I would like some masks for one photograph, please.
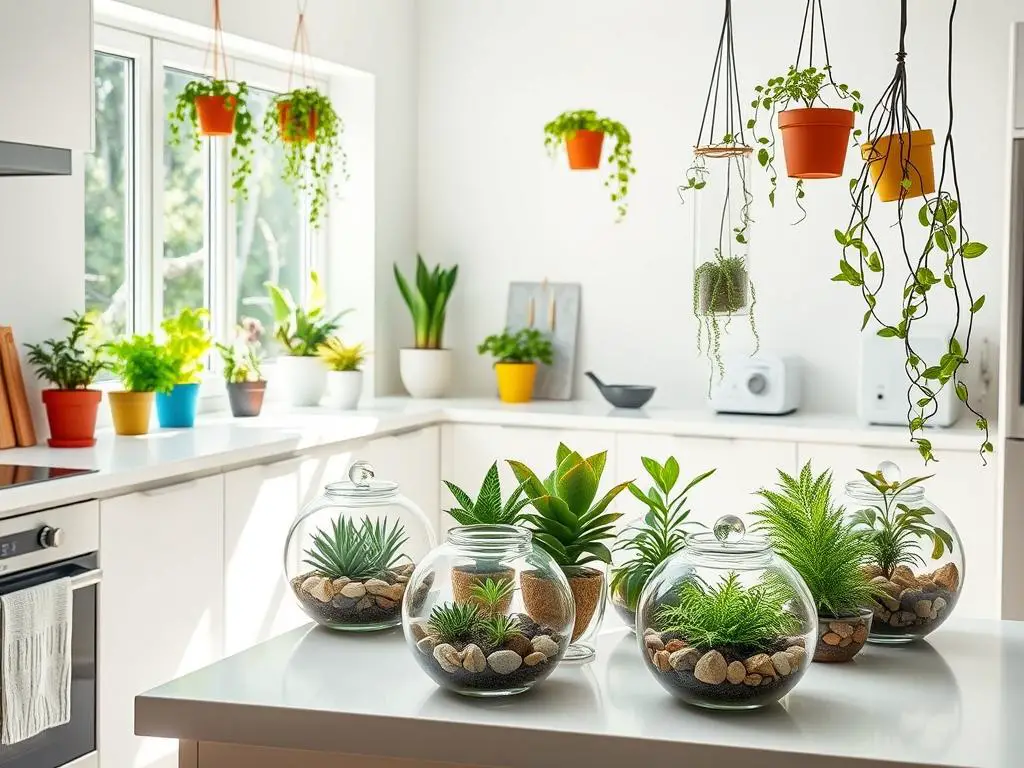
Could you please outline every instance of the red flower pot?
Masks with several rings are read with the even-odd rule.
[[[843,172],[851,131],[854,125],[854,114],[851,110],[827,108],[802,108],[782,111],[779,115],[779,125],[782,135],[788,175],[792,178],[805,179],[839,178]]]
[[[298,142],[303,143],[309,143],[314,141],[319,118],[315,109],[310,111],[307,125],[303,131],[303,125],[294,123],[291,116],[291,102],[284,101],[277,103],[279,128],[282,140],[288,143]]]
[[[98,409],[103,395],[100,391],[87,389],[75,390],[63,390],[49,389],[43,391],[42,396],[47,415],[51,435],[47,443],[53,448],[80,448],[95,445],[95,429]]]
[[[227,136],[233,134],[234,129],[237,101],[236,97],[232,95],[210,95],[195,97],[195,104],[200,136]]]
[[[578,130],[573,137],[566,140],[566,149],[570,168],[574,170],[594,170],[600,167],[602,149],[605,136],[604,133],[587,130]]]

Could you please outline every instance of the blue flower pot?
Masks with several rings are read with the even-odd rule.
[[[156,404],[159,427],[164,428],[190,428],[194,426],[198,406],[199,384],[195,383],[175,385],[170,393],[156,393]]]

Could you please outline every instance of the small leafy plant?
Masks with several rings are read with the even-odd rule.
[[[185,307],[177,316],[163,320],[160,326],[166,337],[164,345],[168,354],[175,360],[177,369],[176,384],[198,383],[204,367],[203,360],[212,345],[212,338],[206,328],[206,324],[209,318],[209,312],[204,308],[194,309]]]
[[[532,363],[539,362],[549,365],[553,362],[553,347],[548,335],[535,328],[524,328],[512,333],[507,329],[500,333],[491,335],[478,345],[477,350],[479,355],[490,354],[495,358],[496,363]]]
[[[244,318],[236,328],[234,341],[229,346],[218,342],[217,349],[222,358],[225,381],[229,383],[239,383],[263,381],[261,367],[263,356],[261,350],[260,339],[263,332],[262,325],[255,318]]]
[[[338,372],[349,372],[361,370],[367,355],[364,345],[360,343],[347,347],[338,337],[332,337],[318,347],[317,354],[330,370]]]
[[[919,553],[919,539],[929,539],[932,545],[931,554],[932,559],[939,559],[946,550],[954,551],[954,540],[948,532],[930,522],[928,518],[935,514],[933,510],[925,506],[913,508],[898,501],[900,495],[909,488],[926,480],[932,476],[914,477],[900,483],[888,481],[880,471],[874,473],[863,470],[857,470],[880,495],[883,503],[855,511],[853,519],[856,529],[865,535],[869,544],[869,561],[878,566],[888,580],[899,565],[924,566],[925,560]]]
[[[340,517],[332,522],[330,531],[318,530],[312,537],[313,546],[305,551],[306,557],[304,561],[315,569],[318,574],[334,579],[344,577],[359,581],[381,576],[400,562],[403,557],[401,550],[408,538],[402,525],[397,523],[390,527],[386,521],[371,522],[369,518],[364,518],[358,526],[352,519]]]
[[[111,357],[110,368],[121,380],[126,391],[137,392],[158,392],[169,393],[176,383],[179,367],[177,359],[171,355],[163,345],[157,344],[152,334],[144,334],[122,339],[111,343],[107,349]]]
[[[720,584],[712,586],[698,580],[686,580],[679,586],[676,604],[662,606],[656,611],[655,620],[660,631],[679,633],[694,647],[701,650],[724,647],[759,650],[771,646],[778,638],[799,631],[799,620],[785,607],[793,593],[781,579],[763,578],[757,585],[747,588],[742,585],[736,572],[731,572],[721,578]]]
[[[628,610],[635,612],[642,591],[653,571],[663,562],[683,548],[687,538],[686,527],[701,525],[688,520],[691,511],[686,508],[687,502],[686,494],[717,471],[713,469],[692,478],[680,492],[673,494],[681,470],[675,457],[670,456],[663,465],[648,457],[643,457],[642,462],[653,483],[646,493],[633,482],[627,486],[630,493],[649,508],[635,537],[620,535],[613,550],[629,552],[633,555],[625,564],[612,570],[610,585],[611,592],[622,600]]]
[[[856,615],[860,607],[868,604],[878,593],[865,577],[862,567],[871,557],[873,550],[871,539],[853,523],[846,520],[844,508],[832,502],[832,476],[829,471],[815,476],[809,461],[802,468],[797,479],[780,470],[777,490],[761,489],[758,493],[764,503],[753,514],[775,551],[795,568],[809,588],[816,602],[819,615],[829,615],[835,618]]]
[[[756,355],[761,345],[755,318],[756,291],[747,271],[745,256],[723,256],[721,249],[716,249],[714,259],[703,263],[695,270],[693,290],[693,313],[698,322],[697,346],[699,351],[704,351],[713,368],[709,376],[709,392],[716,370],[720,380],[724,376],[725,370],[721,354],[721,336],[734,315],[746,309],[751,331],[755,341],[755,347],[752,353]],[[750,301],[748,307],[747,294],[749,287]],[[720,322],[720,316],[725,318],[724,323]]]
[[[483,481],[476,500],[471,499],[465,491],[447,480],[443,481],[460,506],[446,510],[461,526],[478,525],[514,525],[519,522],[522,510],[531,500],[523,496],[523,486],[518,487],[503,505],[498,468],[495,461],[488,470]]]
[[[447,643],[453,645],[468,643],[474,639],[480,627],[482,619],[479,606],[475,603],[443,603],[434,607],[427,622],[429,633],[436,638],[439,643]]]
[[[413,317],[415,340],[415,349],[443,349],[443,336],[447,305],[455,285],[458,273],[458,266],[454,266],[449,269],[442,269],[439,264],[429,271],[421,256],[417,254],[417,261],[414,286],[410,286],[395,263],[394,268],[394,275],[401,294]]]
[[[613,167],[604,185],[611,189],[610,198],[617,208],[617,221],[621,221],[627,213],[627,198],[631,177],[637,172],[632,163],[631,135],[624,125],[608,118],[600,117],[592,110],[566,111],[544,126],[545,146],[551,156],[555,158],[559,147],[573,138],[580,129],[602,133],[614,140],[614,146],[607,160]]]
[[[556,467],[542,482],[530,468],[520,461],[508,460],[509,464],[534,510],[521,516],[533,533],[534,541],[551,556],[562,569],[570,574],[579,572],[589,562],[611,563],[611,553],[604,542],[614,537],[614,524],[621,517],[621,513],[608,513],[607,509],[618,494],[628,486],[628,482],[618,484],[595,502],[607,457],[607,451],[585,458],[560,442],[556,452]]]
[[[309,297],[306,307],[299,305],[288,290],[270,282],[264,284],[269,294],[273,309],[275,326],[274,335],[289,356],[308,357],[316,356],[320,346],[326,343],[340,326],[340,320],[349,310],[330,316],[325,315],[326,297],[317,272],[310,273],[310,286]]]
[[[39,344],[27,344],[29,363],[35,367],[39,377],[51,383],[57,390],[68,390],[87,389],[108,365],[99,357],[100,348],[90,345],[88,341],[92,323],[87,317],[77,312],[62,319],[71,328],[66,339],[49,339]]]
[[[488,577],[483,581],[474,585],[471,591],[471,596],[476,603],[480,605],[485,615],[492,616],[501,612],[500,607],[508,601],[516,590],[514,582],[510,579],[493,579]]]
[[[757,155],[758,164],[767,171],[771,185],[768,197],[770,204],[774,208],[778,182],[778,173],[775,167],[776,149],[775,120],[778,113],[795,107],[814,108],[816,104],[827,107],[822,93],[830,86],[841,101],[849,101],[851,110],[856,114],[861,114],[864,110],[860,92],[844,83],[837,84],[832,80],[831,66],[798,68],[791,65],[785,75],[771,78],[764,84],[755,87],[755,97],[751,104],[755,112],[747,123],[747,129],[754,129],[754,136],[760,146]],[[802,213],[801,221],[807,216],[802,202],[805,194],[803,179],[797,179],[795,186],[795,200]],[[767,135],[758,135],[758,121],[763,116],[768,125]],[[851,135],[855,146],[863,131],[856,128]]]
[[[315,88],[300,88],[278,96],[264,118],[263,134],[266,142],[280,141],[284,157],[283,180],[292,187],[298,199],[307,198],[309,203],[309,222],[315,228],[320,225],[330,198],[332,178],[336,164],[347,179],[347,159],[340,142],[345,125],[336,112],[330,99]]]
[[[247,181],[253,170],[253,143],[257,130],[247,104],[249,92],[246,82],[215,79],[204,79],[191,80],[177,96],[174,108],[168,115],[171,145],[179,145],[182,138],[182,126],[188,123],[191,127],[194,148],[197,152],[201,146],[196,99],[207,96],[224,97],[226,109],[234,108],[234,123],[230,154],[232,166],[231,175],[232,188],[236,199],[246,199],[248,195]]]
[[[482,619],[480,625],[484,632],[488,643],[492,647],[499,647],[504,645],[515,636],[523,635],[519,618],[497,613]]]

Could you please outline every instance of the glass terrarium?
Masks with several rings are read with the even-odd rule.
[[[922,638],[940,626],[953,612],[964,584],[965,562],[962,544],[955,528],[947,516],[925,495],[922,476],[904,479],[899,466],[892,462],[882,462],[874,473],[860,470],[862,479],[847,482],[844,504],[856,527],[871,538],[873,555],[864,568],[869,578],[880,590],[873,606],[874,618],[870,626],[869,642],[886,643],[903,643]]]
[[[340,630],[369,631],[400,625],[402,601],[415,565],[434,545],[434,535],[428,519],[414,503],[400,493],[397,483],[375,479],[373,469],[367,462],[355,461],[350,468],[348,481],[327,484],[323,494],[300,511],[288,534],[284,555],[285,577],[292,592],[306,614],[321,625]]]
[[[661,565],[652,575],[642,594],[637,614],[638,643],[648,668],[666,690],[689,704],[716,709],[752,709],[773,703],[793,689],[810,665],[817,629],[815,605],[809,590],[795,570],[772,550],[764,538],[747,535],[741,519],[727,514],[716,522],[713,532],[690,534],[683,550]]]
[[[575,620],[574,600],[565,576],[550,556],[533,543],[531,531],[516,526],[496,525],[474,525],[454,528],[447,535],[445,543],[431,552],[413,572],[402,609],[404,630],[413,655],[427,674],[440,686],[470,696],[500,696],[524,692],[548,676],[566,654]]]

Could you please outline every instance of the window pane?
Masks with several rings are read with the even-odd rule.
[[[182,126],[180,145],[170,145],[170,131],[165,121],[164,166],[163,259],[162,263],[163,293],[163,317],[175,315],[186,307],[201,307],[207,305],[208,250],[207,223],[204,204],[208,185],[209,149],[205,141],[200,152],[194,151],[191,125]],[[173,108],[177,95],[196,75],[172,69],[164,69],[164,115],[169,114]]]
[[[85,157],[85,309],[94,315],[99,332],[105,336],[113,336],[127,331],[132,299],[128,266],[133,246],[131,230],[132,216],[130,111],[128,106],[132,61],[118,56],[96,52],[95,57],[95,151]]]
[[[291,190],[281,179],[284,164],[283,151],[278,143],[255,142],[255,153],[247,200],[239,200],[236,205],[236,272],[237,318],[252,317],[258,319],[267,331],[265,339],[269,338],[273,321],[264,283],[269,280],[287,289],[300,301],[303,280],[302,231],[305,225],[304,217],[295,201]],[[272,101],[276,94],[254,88],[250,90],[249,105],[256,125],[262,126],[266,110],[273,108]],[[276,353],[275,345],[268,343],[265,347],[269,355]]]

